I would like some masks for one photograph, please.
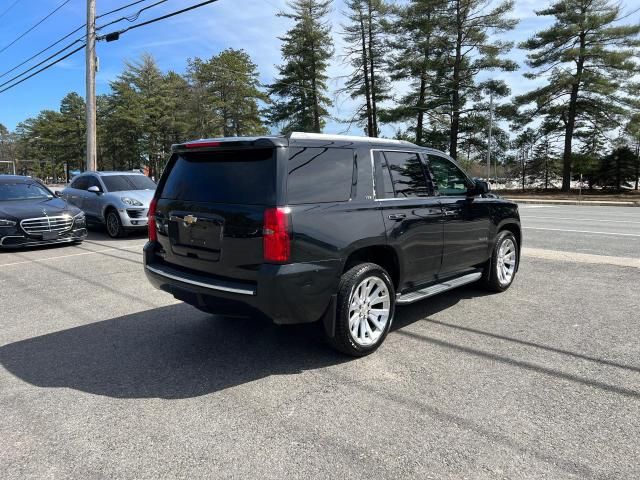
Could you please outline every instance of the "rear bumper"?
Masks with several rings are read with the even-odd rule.
[[[44,240],[35,236],[28,236],[20,232],[16,232],[0,236],[0,249],[10,249],[66,243],[77,242],[84,240],[87,236],[87,232],[86,228],[78,228],[70,231],[60,233],[57,238]]]
[[[320,319],[328,307],[332,295],[336,292],[340,274],[340,261],[332,261],[278,265],[265,264],[261,266],[255,283],[239,282],[184,272],[153,260],[153,244],[147,243],[144,249],[144,268],[148,279],[157,288],[172,294],[176,298],[199,308],[216,314],[232,316],[265,316],[277,324],[286,324],[309,323]]]

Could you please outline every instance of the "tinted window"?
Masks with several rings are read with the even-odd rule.
[[[436,155],[428,155],[430,168],[433,174],[435,185],[440,195],[452,196],[457,195],[466,195],[469,181],[466,175],[452,162],[446,158]]]
[[[393,189],[391,174],[384,156],[381,152],[374,152],[376,176],[375,183],[376,181],[376,192],[378,198],[395,198],[395,193]]]
[[[126,191],[133,190],[155,190],[156,184],[151,179],[144,175],[108,175],[102,176],[102,180],[108,192]]]
[[[87,189],[93,186],[94,186],[98,187],[102,192],[102,187],[99,182],[97,178],[94,176],[88,176],[87,179]]]
[[[52,198],[53,196],[51,192],[41,185],[36,183],[2,183],[0,186],[0,201],[23,200]]]
[[[290,156],[288,164],[288,183],[287,187],[289,204],[332,202],[346,201],[350,199],[354,173],[354,153],[352,149],[325,148],[292,148],[288,149]]]
[[[418,154],[414,153],[396,152],[383,152],[386,159],[386,166],[390,174],[393,191],[396,198],[403,198],[423,196],[428,196],[428,191],[426,179],[422,163]],[[383,162],[383,183],[388,176],[384,170],[385,166]],[[389,190],[390,195],[390,189],[385,186],[385,191]]]
[[[88,187],[88,179],[86,176],[82,176],[77,178],[70,184],[71,188],[82,190],[86,190]]]
[[[275,158],[273,149],[248,149],[235,151],[218,151],[185,153],[177,155],[167,177],[161,194],[162,198],[202,202],[270,205],[275,204]]]

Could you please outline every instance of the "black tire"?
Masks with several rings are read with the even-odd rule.
[[[108,235],[112,238],[121,238],[126,236],[126,231],[123,226],[119,215],[116,210],[110,209],[107,213],[105,220],[105,224]]]
[[[387,272],[377,264],[369,263],[361,263],[351,268],[342,275],[339,284],[337,302],[335,333],[334,337],[326,337],[330,344],[337,350],[350,356],[361,357],[372,353],[382,344],[388,333],[392,323],[395,307],[395,292],[393,284]],[[387,321],[382,329],[377,328],[375,324],[366,317],[357,322],[367,322],[370,329],[373,324],[375,340],[369,337],[372,343],[368,345],[362,345],[355,340],[349,328],[350,304],[356,288],[363,282],[373,277],[384,283],[388,294],[389,304]],[[383,294],[382,283],[375,286],[378,290],[372,289],[372,293],[378,291]],[[368,309],[381,304],[371,302]],[[355,329],[360,333],[360,325]]]
[[[488,261],[485,267],[480,283],[487,289],[494,292],[502,292],[508,289],[513,282],[519,266],[520,256],[519,247],[516,239],[512,232],[505,230],[498,232],[492,252],[492,256]],[[515,258],[514,269],[512,274],[508,280],[504,281],[499,274],[498,270],[499,266],[499,253],[502,246],[507,240],[511,241],[514,248]]]

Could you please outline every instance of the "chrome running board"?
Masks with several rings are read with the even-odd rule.
[[[475,282],[481,278],[482,274],[481,272],[475,272],[459,277],[425,288],[405,294],[399,295],[396,301],[398,305],[408,304],[433,296],[469,283]]]

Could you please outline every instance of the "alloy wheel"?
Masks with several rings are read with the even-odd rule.
[[[370,276],[363,280],[353,289],[349,303],[349,330],[352,340],[359,346],[370,346],[375,344],[385,332],[389,318],[391,303],[388,287],[383,280],[376,276]]]
[[[497,275],[500,282],[503,285],[509,284],[512,280],[516,269],[517,253],[515,243],[510,238],[506,238],[499,247],[496,267],[497,271]]]

